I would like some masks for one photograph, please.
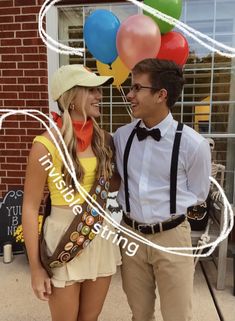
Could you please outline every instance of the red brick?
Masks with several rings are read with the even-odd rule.
[[[24,107],[25,105],[25,101],[23,100],[4,100],[4,106],[7,107]]]
[[[13,0],[1,0],[1,8],[6,7],[13,7]]]
[[[41,39],[42,38],[37,37],[39,38],[33,38],[29,39],[31,38],[27,39],[23,39],[23,45],[28,46],[35,46],[42,45],[43,43]]]
[[[19,85],[6,85],[4,86],[3,84],[3,91],[9,91],[7,92],[18,91],[23,91],[23,86]]]
[[[42,134],[43,130],[42,132],[42,129],[27,129],[27,135],[31,135],[34,136]]]
[[[47,106],[48,104],[48,100],[37,100],[39,101],[35,100],[36,101],[32,100],[28,100],[27,102],[27,106],[38,107],[43,106]]]
[[[23,23],[22,26],[22,30],[38,30],[38,23]]]
[[[11,23],[7,24],[7,23],[3,24],[0,24],[0,30],[3,31],[7,31],[12,30],[16,31],[21,30],[21,24]]]
[[[16,31],[16,38],[34,38],[35,36],[35,39],[38,35],[37,31]]]
[[[26,84],[25,89],[26,93],[28,91],[32,91],[36,92],[41,91],[47,91],[48,89],[48,87],[44,85],[31,85],[27,86]]]
[[[3,135],[5,136],[1,137],[1,141],[10,142],[19,142],[20,141],[20,137],[18,136],[12,137],[14,136],[9,136]]]
[[[47,71],[43,70],[25,70],[24,73],[25,76],[47,76]]]
[[[14,32],[0,32],[0,39],[7,38],[13,38],[14,36]]]
[[[13,16],[17,14],[20,14],[20,8],[11,8],[9,11],[9,8],[0,8],[0,15],[6,16],[7,15],[11,14]]]
[[[0,63],[0,69],[16,69],[16,63],[10,62],[12,63]]]
[[[5,145],[6,147],[5,143],[0,142],[0,150],[5,149]]]
[[[5,54],[10,53],[14,54],[16,51],[17,50],[13,47],[0,47],[0,54]]]
[[[11,149],[15,149],[17,150],[22,149],[26,149],[27,147],[26,143],[20,143],[16,142],[18,143],[7,143],[7,148]]]
[[[16,84],[16,78],[0,78],[0,84]]]
[[[0,161],[1,165],[2,163],[6,163],[6,158],[4,157],[0,157]]]
[[[39,82],[39,78],[32,78],[34,77],[30,78],[25,78],[25,77],[23,78],[18,78],[18,83],[21,84],[38,84]]]
[[[8,169],[7,174],[7,176],[10,177],[24,177],[25,176],[25,172],[23,171],[18,171],[20,170],[16,171],[9,171]]]
[[[29,92],[31,93],[26,93],[22,92],[24,93],[19,93],[19,98],[22,99],[28,100],[29,99],[40,99],[40,95],[39,93],[35,93]]]
[[[26,135],[26,130],[24,129],[5,129],[5,135],[18,135],[16,136]]]
[[[17,53],[38,53],[38,48],[36,47],[18,47],[17,49],[16,47]]]
[[[43,69],[47,69],[47,62],[40,62],[39,65],[40,68]]]
[[[4,184],[0,184],[0,191],[6,190],[6,185]],[[2,195],[4,195],[3,193]]]
[[[22,55],[14,55],[10,54],[12,55],[2,55],[2,59],[3,63],[5,61],[21,61],[23,60]]]
[[[25,164],[21,164],[21,170],[22,170],[26,171],[27,165]]]
[[[14,70],[5,70],[1,71],[3,72],[3,76],[23,76],[23,70],[19,70],[18,69]]]
[[[18,156],[15,154],[17,154],[15,150],[13,150],[7,149],[9,150],[4,150],[2,153],[3,156]]]
[[[37,69],[38,67],[38,63],[36,62],[21,62],[23,63],[18,63],[18,68],[21,69],[33,69],[33,68]]]
[[[27,162],[27,158],[25,157],[7,157],[6,160],[7,163],[11,163],[16,164],[21,163],[25,163]]]
[[[48,100],[48,93],[40,93],[40,98],[43,100]]]
[[[0,99],[17,99],[17,93],[3,92],[1,93],[0,94]],[[11,87],[13,86],[8,86]]]
[[[29,0],[31,1],[27,0],[15,0],[15,6],[34,6],[36,5],[36,1],[34,0]]]
[[[28,157],[29,155],[29,150],[20,150],[21,157],[22,156],[24,156]]]
[[[11,170],[18,170],[22,169],[22,168],[21,164],[2,164],[1,167],[2,169]]]
[[[42,53],[47,54],[47,47],[45,46],[41,46],[37,49],[39,49],[39,53]]]
[[[28,22],[33,21],[37,21],[37,16],[35,15],[21,15],[19,16],[15,16],[15,21],[18,22],[26,22],[26,21]]]
[[[21,39],[8,39],[6,40],[1,40],[1,45],[4,46],[16,46],[21,45]]]
[[[34,120],[32,117],[31,120],[27,122],[20,122],[20,128],[28,128],[26,129],[31,128],[40,128],[40,124],[39,121],[34,121]]]
[[[8,23],[13,22],[13,16],[2,16],[0,22],[1,23]]]
[[[42,54],[40,55],[29,55],[25,54],[24,57],[24,61],[47,61],[47,56]]]
[[[24,14],[27,13],[25,14],[32,13],[38,14],[40,10],[41,7],[39,5],[38,7],[34,6],[32,7],[22,8],[22,13]]]
[[[16,121],[9,121],[8,119],[4,121],[3,122],[3,128],[19,128],[19,123]]]
[[[19,178],[2,178],[2,183],[5,184],[3,183],[8,184],[21,184],[21,179]]]
[[[35,135],[31,136],[32,137],[28,136],[21,136],[20,138],[22,143],[23,142],[32,143],[33,139]]]

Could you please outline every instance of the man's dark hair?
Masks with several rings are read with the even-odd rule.
[[[167,90],[167,106],[171,109],[177,101],[182,91],[183,86],[185,82],[183,75],[182,68],[174,62],[169,60],[154,59],[150,58],[141,61],[135,65],[132,71],[133,74],[148,74],[150,82],[152,87],[157,88],[151,90],[153,94],[158,90],[163,88]]]

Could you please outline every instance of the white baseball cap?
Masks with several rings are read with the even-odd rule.
[[[75,86],[88,87],[97,87],[103,85],[109,85],[113,82],[114,78],[109,76],[98,76],[90,70],[90,69],[79,64],[74,64],[72,65],[67,65],[63,66],[56,71],[52,78],[51,87],[51,94],[54,101],[58,100],[61,95],[68,90]]]

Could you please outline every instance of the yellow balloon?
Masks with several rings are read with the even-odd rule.
[[[97,60],[96,63],[97,69],[100,75],[105,76],[113,76],[114,78],[113,86],[114,85],[118,87],[126,80],[130,72],[130,71],[123,63],[119,57],[117,57],[117,59],[111,64],[111,68],[109,65],[101,63],[101,62]]]

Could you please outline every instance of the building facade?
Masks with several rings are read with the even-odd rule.
[[[139,8],[128,1],[93,1],[63,0],[59,1],[49,9],[43,22],[46,32],[55,40],[72,47],[81,47],[85,49],[84,57],[59,54],[47,48],[40,37],[38,30],[38,19],[39,11],[45,0],[1,0],[0,5],[0,113],[2,108],[17,109],[36,109],[46,114],[57,108],[48,95],[48,84],[54,71],[60,66],[66,64],[82,63],[96,71],[96,61],[86,49],[83,37],[83,27],[85,19],[95,10],[102,8],[110,10],[122,21],[129,16],[140,12]],[[225,190],[230,202],[235,204],[235,177],[234,173],[235,163],[235,95],[234,58],[228,58],[213,52],[186,35],[190,49],[190,55],[185,67],[186,84],[181,98],[177,103],[173,113],[175,118],[184,122],[207,137],[213,138],[215,142],[215,149],[213,155],[215,161],[226,166],[225,185]],[[42,125],[31,117],[16,114],[8,117],[3,123],[3,127],[0,131],[0,198],[13,188],[23,188],[27,157],[33,138],[44,130]],[[183,8],[180,20],[196,30],[225,45],[235,48],[235,0],[183,0]],[[124,97],[114,86],[104,88],[102,115],[99,124],[112,133],[120,126],[130,121]],[[127,92],[130,85],[130,77],[122,84],[123,92]]]

